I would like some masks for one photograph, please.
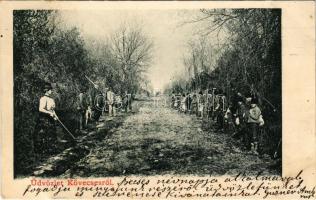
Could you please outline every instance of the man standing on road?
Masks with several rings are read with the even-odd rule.
[[[180,102],[181,106],[180,107],[180,111],[185,113],[187,109],[186,102],[187,97],[186,97],[184,93],[183,92],[181,99],[181,104]]]
[[[190,113],[191,111],[191,105],[192,99],[190,93],[187,93],[186,98],[187,96],[186,101],[187,109],[187,113]]]
[[[110,87],[106,94],[106,96],[108,104],[109,112],[109,116],[113,116],[114,114],[114,108],[115,110],[114,105],[115,95],[113,91],[112,91]]]
[[[236,131],[233,135],[233,137],[238,138],[240,137],[244,145],[243,149],[244,148],[247,149],[247,145],[248,139],[246,125],[248,118],[248,111],[246,105],[243,100],[242,98],[239,98],[238,104],[237,111],[236,110],[237,115],[234,122],[236,126]]]
[[[207,109],[207,119],[209,119],[212,115],[213,111],[212,113],[213,109],[213,100],[212,91],[210,90],[208,90],[207,95],[208,95],[207,98],[207,106],[206,111]]]
[[[231,110],[230,108],[232,115],[234,123],[235,122],[237,117],[237,113],[239,105],[239,101],[240,97],[239,98],[238,93],[236,89],[232,86],[230,87],[232,87],[231,94],[232,92],[231,105]]]
[[[262,117],[260,108],[257,106],[258,102],[257,98],[252,98],[251,101],[251,106],[249,110],[248,118],[247,123],[248,131],[249,136],[248,136],[251,140],[251,152],[257,155],[258,155],[258,132],[259,126],[262,126],[263,124],[263,119]]]
[[[89,104],[86,92],[86,88],[83,88],[82,86],[80,93],[79,92],[78,104],[77,108],[79,117],[79,131],[80,131],[86,127],[86,122],[85,118],[86,114]]]
[[[171,99],[171,108],[174,108],[174,106],[176,98],[174,92],[172,92]]]
[[[123,97],[123,106],[126,113],[128,112],[128,108],[129,104],[128,106],[129,101],[128,97],[128,93],[126,90],[125,93]]]
[[[128,104],[128,108],[131,113],[132,110],[132,94],[127,94]]]
[[[36,153],[39,157],[40,159],[44,156],[50,155],[56,152],[57,148],[57,139],[56,126],[55,122],[57,118],[55,111],[55,102],[52,96],[53,90],[53,89],[50,83],[46,83],[44,87],[44,95],[40,98],[39,103],[39,117],[38,122],[36,126],[36,132],[34,136],[34,148]]]
[[[201,117],[202,120],[204,116],[205,102],[205,96],[202,91],[199,92],[198,105],[198,116]]]
[[[197,96],[194,92],[193,95],[191,105],[191,112],[192,114],[196,114],[198,109],[198,103]]]
[[[226,100],[225,93],[224,95],[222,89],[219,89],[216,95],[216,101],[215,99],[216,105],[215,103],[216,107],[215,108],[216,116],[217,130],[219,130],[223,131],[224,125],[224,113],[226,109]]]
[[[122,99],[120,95],[118,93],[115,97],[114,106],[114,111],[113,109],[114,113],[113,111],[114,116],[116,116],[117,111],[120,111],[122,107]]]
[[[104,98],[102,93],[99,89],[99,87],[98,85],[94,85],[94,88],[91,88],[90,95],[90,99],[91,103],[93,106],[92,110],[93,114],[93,119],[97,122],[99,119],[102,113],[102,111],[104,107]]]

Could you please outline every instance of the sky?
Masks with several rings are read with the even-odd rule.
[[[71,27],[73,26],[78,27],[83,38],[88,37],[93,37],[102,39],[107,37],[120,26],[124,22],[130,23],[136,22],[142,25],[144,33],[154,41],[153,63],[148,70],[148,77],[155,91],[161,90],[171,81],[172,77],[184,70],[183,63],[183,55],[185,54],[186,50],[187,41],[193,37],[194,33],[194,25],[179,25],[191,14],[193,14],[197,11],[165,10],[112,10],[80,11],[71,11],[60,11],[61,20],[64,25]]]

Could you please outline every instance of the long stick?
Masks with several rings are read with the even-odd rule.
[[[276,149],[273,157],[276,158],[278,153],[278,150],[282,140],[280,139]]]
[[[207,119],[209,119],[209,109],[208,111],[209,107],[209,102],[208,89],[206,89],[206,109],[204,109],[208,112],[206,113],[207,115]]]
[[[250,85],[248,80],[248,76],[246,72],[245,75],[246,73],[246,79],[247,83],[245,83],[249,86],[250,86],[251,89],[258,94],[259,94],[260,97],[265,101],[273,108],[274,112],[277,110],[275,106],[267,99],[262,95],[261,96],[257,89],[253,86],[253,84]]]
[[[95,86],[96,84],[90,79],[85,75],[85,78]]]
[[[215,89],[217,88],[213,88],[212,91],[212,112],[216,111],[215,110]]]
[[[269,101],[263,96],[260,95],[262,99],[266,101],[274,110],[275,111],[276,111],[276,107]]]
[[[70,135],[72,135],[70,136],[74,139],[76,139],[73,135],[68,129],[60,120],[56,114],[55,113],[57,121],[59,122],[68,133]]]

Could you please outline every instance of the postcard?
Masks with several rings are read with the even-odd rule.
[[[174,1],[105,2],[97,1],[0,1],[0,51],[1,161],[1,198],[35,199],[199,199],[316,199],[315,74],[315,3],[311,1]]]

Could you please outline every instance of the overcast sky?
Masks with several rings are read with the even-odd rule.
[[[195,10],[193,11],[165,10],[119,10],[99,10],[95,11],[61,11],[60,14],[63,22],[69,26],[74,26],[78,27],[83,37],[83,38],[92,36],[98,38],[107,37],[124,22],[136,21],[142,24],[144,32],[154,41],[154,57],[153,64],[149,69],[148,76],[155,90],[161,90],[168,83],[173,76],[181,71],[183,67],[182,58],[185,51],[187,41],[193,37],[194,29],[192,25],[179,26],[185,18],[196,12]]]

